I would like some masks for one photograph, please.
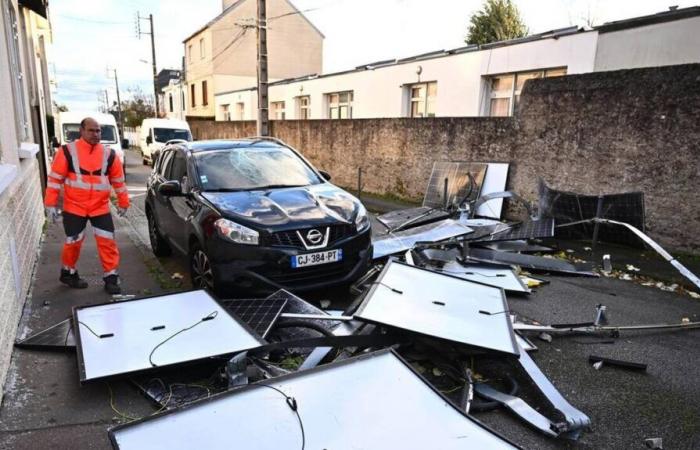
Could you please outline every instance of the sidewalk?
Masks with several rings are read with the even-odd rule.
[[[107,384],[101,383],[79,386],[77,359],[74,352],[65,353],[14,349],[0,412],[0,449],[111,449],[106,429],[120,421],[119,414],[110,407],[110,392]],[[95,242],[89,224],[77,270],[89,283],[89,288],[82,290],[73,290],[59,283],[60,254],[64,237],[60,221],[48,227],[43,241],[31,297],[27,300],[18,329],[18,340],[35,333],[69,317],[74,306],[107,302],[112,298],[103,290],[102,269],[98,259]],[[120,271],[123,293],[140,295],[155,294],[163,291],[153,275],[159,266],[153,259],[147,264],[148,256],[135,245],[130,237],[132,230],[129,222],[115,217],[116,237],[121,255]],[[126,381],[110,382],[118,411],[138,418],[153,412],[153,406]]]

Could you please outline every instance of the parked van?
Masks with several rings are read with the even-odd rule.
[[[95,112],[81,112],[65,111],[58,114],[58,125],[56,129],[57,136],[54,136],[53,143],[54,147],[76,140],[80,137],[80,122],[87,117],[92,117],[101,125],[101,143],[106,146],[114,150],[117,156],[121,161],[124,168],[124,173],[126,173],[125,156],[115,117],[113,115]],[[124,144],[128,145],[126,141]]]
[[[168,141],[175,140],[193,141],[189,126],[186,121],[174,119],[163,119],[149,118],[143,120],[140,130],[140,137],[139,142],[144,164],[152,164],[155,159],[155,155],[163,148]]]

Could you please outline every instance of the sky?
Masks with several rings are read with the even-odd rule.
[[[95,2],[84,0],[57,0],[50,3],[50,14],[53,31],[53,43],[49,51],[50,68],[55,80],[54,100],[74,111],[96,110],[106,89],[110,103],[116,100],[114,68],[117,72],[122,102],[138,89],[150,96],[153,92],[150,35],[142,35],[138,39],[136,27],[137,14],[144,18],[153,13],[154,21],[157,69],[170,68],[180,69],[184,49],[181,41],[221,12],[221,0],[102,0]],[[483,0],[292,0],[293,4],[306,15],[325,36],[323,68],[324,73],[339,71],[375,61],[404,57],[439,50],[463,46],[470,16],[481,8]],[[674,4],[683,7],[694,6],[692,2],[671,0],[514,0],[530,32],[537,33],[573,25],[596,24],[664,11]],[[139,20],[141,32],[150,32],[149,20]]]

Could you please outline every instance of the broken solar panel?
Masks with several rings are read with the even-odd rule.
[[[505,241],[527,239],[534,239],[549,238],[554,236],[554,230],[555,226],[554,219],[548,218],[533,220],[515,224],[502,224],[496,225],[489,234],[469,240],[472,242],[490,242]]]
[[[645,217],[644,196],[643,192],[636,192],[600,195],[582,195],[571,192],[553,190],[544,181],[540,179],[539,190],[539,211],[540,217],[550,217],[556,219],[559,226],[565,224],[598,217],[627,223],[643,231],[645,230]],[[626,229],[620,227],[600,225],[598,239],[605,242],[620,243],[640,247],[644,246],[640,239]],[[594,223],[585,223],[573,226],[557,228],[557,238],[588,239],[593,238]]]
[[[186,406],[112,428],[108,433],[115,449],[126,450],[149,448],[165,448],[174,450],[199,448],[215,450],[235,448],[263,450],[295,449],[299,448],[344,450],[381,448],[386,449],[419,450],[430,449],[453,450],[468,448],[483,450],[512,449],[517,447],[456,407],[429,384],[393,351],[385,350],[245,386]],[[288,397],[293,397],[297,410],[290,408]]]
[[[265,338],[281,314],[287,303],[287,299],[270,297],[263,299],[240,299],[224,300],[221,302],[225,308],[233,313],[250,327],[260,336]]]
[[[509,163],[488,163],[488,167],[485,176],[479,196],[506,191],[507,182],[509,167]],[[504,198],[495,198],[487,201],[478,207],[476,214],[477,216],[486,217],[497,219],[501,219]]]
[[[592,271],[592,264],[586,263],[571,263],[562,259],[542,257],[538,256],[515,253],[497,251],[481,248],[469,248],[467,256],[468,260],[493,264],[516,265],[529,270],[563,273],[586,276],[599,276]]]
[[[467,280],[476,282],[503,289],[508,292],[519,293],[530,293],[530,289],[526,287],[517,275],[509,268],[495,266],[477,265],[464,265],[455,261],[444,264],[441,268],[429,268],[435,271]]]
[[[487,171],[488,165],[484,163],[456,162],[435,162],[433,166],[424,197],[423,206],[438,208],[445,208],[453,205],[458,206],[464,201],[469,202],[476,200],[479,196]],[[445,180],[447,180],[447,188],[445,191]]]
[[[508,312],[508,306],[502,289],[390,260],[354,315],[356,319],[394,327],[454,342],[510,355],[518,355],[518,350]]]
[[[377,216],[377,220],[390,230],[394,230],[398,228],[409,228],[436,221],[448,218],[450,214],[444,210],[425,206],[411,208],[393,211]]]
[[[513,240],[511,241],[505,241],[474,243],[479,246],[497,251],[511,252],[528,253],[543,253],[554,252],[553,248],[535,244],[528,243],[526,240]]]
[[[472,229],[451,219],[441,221],[424,225],[393,233],[373,237],[373,258],[378,259],[393,254],[406,251],[414,247],[417,242],[437,242],[471,233]]]
[[[66,319],[52,326],[30,336],[14,344],[20,348],[47,349],[63,349],[75,347],[75,341],[72,329],[71,319]]]
[[[181,363],[195,361],[215,356],[228,355],[266,344],[251,329],[223,307],[204,290],[198,290],[173,294],[74,308],[73,317],[81,382],[130,373]]]

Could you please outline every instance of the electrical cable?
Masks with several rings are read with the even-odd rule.
[[[275,391],[284,396],[287,404],[292,410],[295,414],[298,420],[301,432],[302,439],[302,443],[301,450],[305,450],[305,432],[302,420],[298,411],[298,405],[295,398],[288,395],[279,389],[269,385],[263,384],[257,384],[256,386],[266,387],[271,389]]]
[[[117,409],[114,403],[114,394],[110,384],[107,381],[106,384],[109,392],[109,396],[110,406],[113,411],[122,418],[131,421],[139,420],[140,418],[130,416],[124,413],[123,413]]]
[[[204,317],[197,322],[190,326],[182,329],[173,334],[155,346],[152,350],[149,355],[149,362],[153,368],[158,366],[152,361],[153,355],[158,348],[176,336],[195,327],[200,324],[206,321],[212,320],[218,315],[218,311],[213,311],[213,312]]]
[[[470,411],[477,412],[485,412],[493,410],[499,407],[501,403],[494,401],[490,401],[476,400],[479,395],[477,391],[476,393],[477,395],[473,398],[470,407]],[[505,374],[505,380],[510,384],[507,394],[511,396],[516,396],[519,389],[519,385],[513,376]]]

